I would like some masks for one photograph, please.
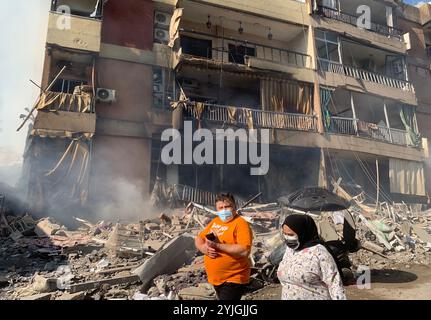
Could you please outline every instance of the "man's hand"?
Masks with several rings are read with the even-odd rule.
[[[208,240],[205,240],[201,239],[199,236],[195,238],[195,244],[197,249],[205,255],[213,259],[218,257],[219,253],[218,255],[216,248],[213,247],[215,243]],[[208,242],[211,242],[210,246],[209,244],[208,246]]]
[[[215,242],[210,240],[206,239],[206,245],[211,248],[216,249],[218,249],[218,243]]]
[[[211,258],[213,259],[217,258],[218,254],[215,248],[209,246],[207,242],[205,245],[205,252],[206,250],[205,255],[206,255]]]

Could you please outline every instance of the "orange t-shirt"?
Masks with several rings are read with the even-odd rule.
[[[204,263],[208,278],[208,282],[214,285],[220,285],[226,282],[241,284],[248,284],[250,279],[250,269],[251,265],[249,257],[233,257],[223,252],[218,251],[219,256],[214,259],[207,256],[204,257]],[[252,245],[252,232],[248,222],[241,217],[237,215],[233,220],[226,223],[224,222],[218,217],[212,220],[208,225],[199,235],[199,237],[205,240],[205,236],[209,233],[213,232],[217,236],[220,243],[227,244],[238,244],[243,245],[250,249]]]

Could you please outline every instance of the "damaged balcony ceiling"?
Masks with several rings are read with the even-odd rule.
[[[276,71],[268,71],[251,68],[245,65],[242,65],[229,62],[224,62],[197,57],[185,54],[181,54],[180,58],[180,62],[177,67],[177,72],[181,72],[184,66],[191,67],[202,70],[212,71],[216,73],[220,73],[221,67],[223,64],[223,72],[229,73],[233,75],[240,76],[247,76],[252,78],[261,79],[278,79],[291,80],[295,77],[287,73]]]

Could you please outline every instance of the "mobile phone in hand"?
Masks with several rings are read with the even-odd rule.
[[[210,241],[215,241],[217,239],[214,233],[210,233],[206,235],[206,238]]]

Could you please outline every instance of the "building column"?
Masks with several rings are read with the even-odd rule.
[[[320,154],[319,173],[318,186],[324,188],[328,188],[327,174],[326,169],[326,165],[324,149],[322,147],[320,150]]]

